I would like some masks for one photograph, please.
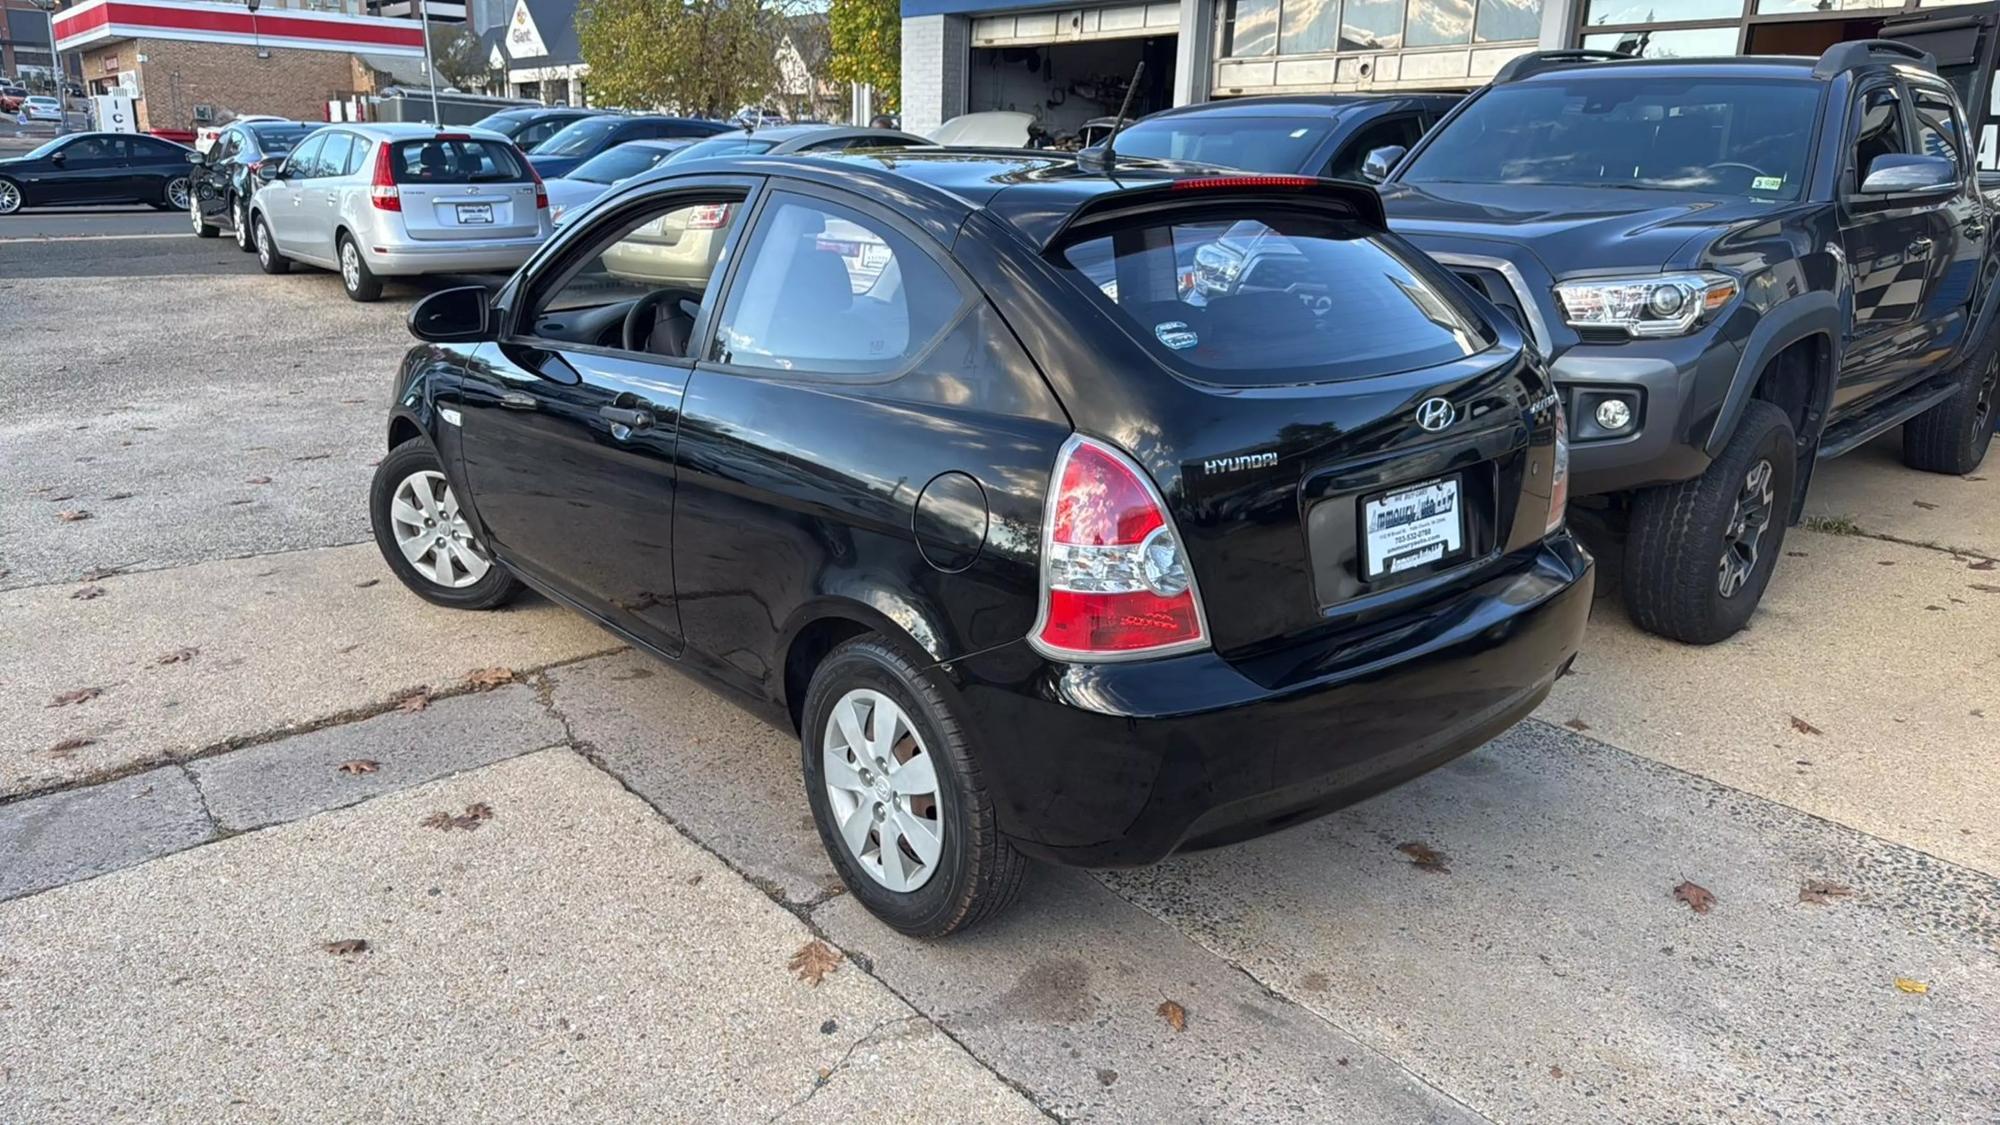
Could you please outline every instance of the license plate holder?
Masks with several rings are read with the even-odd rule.
[[[1421,568],[1430,568],[1465,554],[1467,541],[1462,477],[1456,475],[1419,482],[1362,498],[1359,529],[1362,543],[1363,579],[1369,583],[1397,578]]]
[[[492,225],[494,221],[493,206],[490,202],[477,204],[456,204],[457,221],[461,225]]]

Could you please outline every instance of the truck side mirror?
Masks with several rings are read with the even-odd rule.
[[[1395,166],[1407,153],[1407,147],[1398,145],[1392,145],[1372,149],[1366,156],[1361,167],[1361,177],[1370,183],[1379,184],[1385,181]]]
[[[1941,156],[1889,153],[1876,157],[1871,163],[1859,190],[1861,196],[1875,196],[1919,194],[1945,194],[1956,190],[1961,185],[1958,170],[1950,160]]]

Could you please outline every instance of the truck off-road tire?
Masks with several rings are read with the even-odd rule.
[[[1996,338],[1972,357],[1959,371],[1960,387],[1952,397],[1904,423],[1902,456],[1907,467],[1927,472],[1961,475],[1969,473],[1980,465],[1992,441],[1995,421],[1996,399],[2000,399],[2000,338]]]
[[[1631,619],[1643,630],[1690,644],[1712,644],[1728,638],[1745,626],[1764,592],[1779,556],[1791,510],[1797,463],[1793,431],[1785,411],[1765,401],[1750,401],[1728,445],[1699,478],[1642,491],[1634,496],[1623,574],[1624,597]]]
[[[492,610],[516,598],[524,586],[501,562],[493,559],[472,532],[433,449],[424,438],[412,438],[395,447],[377,466],[371,486],[369,504],[372,529],[384,561],[409,590],[428,601],[451,609]]]
[[[965,728],[946,695],[917,666],[885,641],[872,635],[852,639],[832,651],[814,671],[802,711],[802,769],[808,801],[826,851],[850,892],[883,922],[908,935],[932,939],[957,932],[1003,910],[1018,894],[1028,861],[999,833],[994,808]]]
[[[269,229],[267,220],[261,215],[254,215],[251,220],[253,245],[262,271],[271,275],[282,275],[290,272],[293,263],[279,249]]]

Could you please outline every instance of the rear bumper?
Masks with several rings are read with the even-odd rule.
[[[400,276],[447,273],[510,273],[519,268],[546,240],[547,234],[526,239],[420,242],[405,240],[363,247],[370,270],[381,276]]]
[[[1523,553],[1507,571],[1358,637],[1340,637],[1257,660],[1260,683],[1212,652],[1129,664],[1068,665],[1042,659],[1024,641],[951,663],[948,672],[971,717],[984,776],[998,806],[1001,829],[1026,853],[1058,863],[1099,866],[1148,864],[1184,847],[1209,846],[1262,834],[1338,809],[1427,771],[1479,746],[1530,713],[1577,651],[1591,603],[1592,561],[1565,533]]]

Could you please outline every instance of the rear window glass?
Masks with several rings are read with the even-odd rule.
[[[670,155],[677,148],[647,144],[628,144],[611,149],[585,162],[568,175],[568,179],[604,184],[611,184],[646,171]]]
[[[1201,381],[1240,386],[1272,386],[1382,375],[1453,361],[1479,352],[1491,343],[1486,327],[1414,252],[1381,232],[1347,220],[1307,213],[1270,212],[1251,220],[1207,211],[1171,222],[1124,226],[1107,235],[1073,243],[1061,251],[1062,262],[1158,357]]]
[[[1334,126],[1332,115],[1320,118],[1171,115],[1134,123],[1117,135],[1116,150],[1119,156],[1164,159],[1259,172],[1295,172],[1308,165],[1309,157],[1321,146]]]
[[[776,142],[748,137],[717,137],[694,143],[676,153],[670,158],[672,162],[690,161],[720,156],[764,153],[773,147]]]
[[[313,129],[306,127],[253,127],[251,130],[263,151],[272,154],[282,154],[288,152],[300,142],[303,138],[311,133]]]
[[[468,138],[464,140],[431,140],[398,142],[393,146],[391,162],[394,178],[398,183],[422,184],[426,183],[453,184],[518,181],[528,179],[510,144]]]

